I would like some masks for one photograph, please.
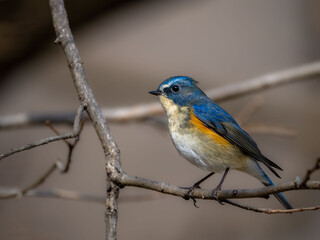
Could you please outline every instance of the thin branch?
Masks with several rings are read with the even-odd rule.
[[[73,191],[61,189],[42,190],[37,189],[33,189],[25,193],[23,196],[28,197],[52,198],[55,198],[69,200],[82,201],[98,203],[105,203],[105,196],[95,195],[90,194],[80,193]]]
[[[71,143],[65,139],[64,140],[68,148],[68,153],[67,160],[64,166],[63,166],[61,162],[58,162],[60,167],[59,168],[62,173],[66,173],[69,170],[72,158],[73,152],[73,150],[76,146],[79,141],[79,136],[83,129],[86,118],[85,118],[81,121],[80,125],[77,120],[75,120],[75,124],[73,125],[78,126],[74,128],[74,131],[76,131],[77,135],[74,140],[73,143]],[[47,120],[46,124],[51,130],[57,134],[60,134],[58,130],[48,121]],[[82,111],[81,113],[78,113],[77,116],[81,116]]]
[[[237,207],[247,210],[260,213],[271,214],[286,214],[300,212],[308,211],[312,211],[319,210],[320,208],[320,206],[309,207],[290,209],[277,209],[261,208],[257,208],[250,206],[238,203],[238,202],[228,200],[224,200],[224,202]]]
[[[87,112],[93,124],[105,154],[107,178],[106,179],[107,188],[106,207],[105,219],[106,223],[106,239],[117,239],[117,234],[116,230],[118,217],[118,202],[119,188],[111,180],[114,174],[118,174],[122,172],[120,161],[120,154],[119,150],[98,104],[95,99],[91,89],[77,48],[74,42],[72,34],[69,25],[66,11],[65,9],[63,0],[50,0],[50,6],[52,15],[53,23],[57,38],[55,42],[60,43],[64,51],[77,93],[81,105],[85,106]]]
[[[214,100],[219,102],[249,94],[250,93],[261,91],[269,88],[276,87],[284,84],[288,84],[297,81],[303,81],[307,79],[315,78],[320,76],[320,62],[315,62],[306,64],[265,75],[238,83],[234,83],[229,85],[213,89],[207,91],[207,95]],[[21,113],[10,115],[0,117],[0,129],[26,126],[42,124],[47,120],[54,124],[72,124],[75,113],[69,112],[60,112],[55,113]],[[129,107],[109,108],[102,109],[103,115],[109,122],[123,122],[145,120],[156,115],[161,115],[164,113],[158,101],[153,103],[143,104]]]
[[[59,199],[79,201],[90,202],[96,203],[105,204],[105,197],[104,195],[100,195],[81,193],[74,191],[62,189],[53,189],[45,190],[34,189],[25,193],[23,196],[27,197],[48,198],[55,198]],[[135,202],[150,201],[162,198],[164,196],[160,194],[152,194],[148,193],[146,194],[126,195],[119,199],[119,203],[128,203]],[[1,191],[0,189],[0,193],[1,195]],[[6,190],[9,191],[11,190]]]
[[[19,152],[25,151],[37,147],[53,142],[61,140],[64,140],[77,137],[77,136],[79,132],[80,124],[79,124],[82,112],[83,112],[83,107],[81,104],[80,106],[74,120],[73,132],[72,133],[68,133],[61,135],[48,137],[48,138],[41,139],[32,143],[26,144],[26,145],[10,149],[9,151],[0,155],[0,160],[10,156]]]
[[[263,107],[264,103],[264,99],[260,96],[254,98],[250,101],[236,114],[235,118],[240,125],[242,125],[246,124],[251,117],[260,109]]]
[[[57,167],[55,163],[54,163],[37,179],[31,184],[28,186],[21,189],[19,188],[15,188],[7,190],[5,190],[2,188],[0,192],[0,199],[4,199],[15,198],[21,196],[25,194],[29,191],[37,187],[43,183],[44,183],[47,178],[55,171]]]
[[[264,103],[264,99],[260,96],[258,96],[249,101],[236,115],[235,118],[237,121],[247,132],[257,134],[262,134],[277,135],[281,136],[292,137],[296,135],[296,129],[292,128],[278,124],[255,123],[248,123],[249,119],[260,109],[263,107]]]
[[[320,158],[318,158],[313,168],[309,169],[306,174],[301,184],[302,185],[306,185],[310,179],[311,175],[316,171],[320,169]]]
[[[78,108],[78,111],[74,121],[73,133],[71,133],[75,135],[75,140],[73,144],[69,143],[66,139],[63,139],[69,148],[68,158],[66,164],[64,165],[59,161],[54,162],[43,174],[32,183],[26,187],[22,188],[23,189],[15,188],[15,191],[11,191],[3,192],[0,195],[0,199],[4,199],[13,198],[24,195],[28,192],[34,189],[42,184],[58,169],[61,173],[65,173],[68,171],[71,161],[71,159],[74,148],[79,140],[79,136],[82,131],[84,123],[84,120],[80,123],[79,124],[83,109],[83,105]],[[56,134],[59,134],[58,130],[53,127],[50,123],[47,123],[48,127],[53,130]]]
[[[12,155],[17,153],[20,152],[32,149],[33,148],[47,144],[53,142],[65,139],[74,138],[76,135],[73,133],[68,133],[58,136],[54,136],[42,139],[26,145],[15,148],[10,149],[9,151],[0,155],[0,160],[1,160]]]
[[[284,126],[279,124],[274,124],[258,123],[254,123],[250,122],[252,123],[247,123],[244,125],[243,126],[244,130],[252,134],[262,134],[277,135],[281,136],[292,137],[297,135],[297,130],[291,127]]]
[[[103,204],[105,204],[105,195],[97,195],[93,194],[81,193],[75,191],[55,188],[53,189],[31,189],[26,191],[22,193],[20,189],[10,188],[6,188],[0,187],[0,198],[4,198],[4,196],[24,197],[45,198],[49,198],[69,200],[88,202]],[[146,201],[150,201],[162,198],[164,196],[161,194],[157,194],[145,193],[147,194],[126,195],[119,199],[119,203],[126,203]]]
[[[220,200],[230,199],[247,198],[264,198],[269,195],[275,193],[296,190],[311,189],[315,190],[320,188],[320,181],[308,181],[305,186],[300,183],[295,181],[296,182],[289,182],[267,187],[258,188],[254,189],[247,189],[225,190],[218,191],[217,195]],[[170,184],[133,176],[123,173],[124,174],[119,174],[118,183],[123,186],[130,186],[148,189],[167,194],[181,197],[186,198],[184,197],[188,196],[189,189],[182,187],[175,186]],[[212,190],[200,189],[195,189],[193,193],[193,198],[204,199],[215,199],[212,195]]]

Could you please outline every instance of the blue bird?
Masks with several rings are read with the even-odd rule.
[[[270,171],[280,178],[278,174],[274,169],[282,170],[279,166],[263,155],[255,142],[226,111],[213,102],[197,85],[198,82],[187,76],[175,76],[167,79],[161,83],[156,91],[150,91],[149,93],[158,96],[163,107],[167,114],[168,120],[168,124],[171,138],[179,154],[188,160],[189,162],[203,170],[211,173],[193,185],[190,189],[189,194],[205,180],[217,172],[224,172],[223,176],[218,186],[213,190],[213,194],[216,198],[217,191],[221,189],[222,184],[229,170],[234,169],[244,172],[258,179],[266,186],[270,186],[274,185],[273,183],[260,166],[259,162],[265,164]],[[281,193],[275,193],[274,195],[286,209],[293,209],[290,204]]]

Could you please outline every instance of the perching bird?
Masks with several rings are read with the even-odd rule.
[[[199,184],[215,173],[224,171],[224,174],[218,186],[214,191],[220,190],[225,177],[230,169],[235,169],[246,173],[258,179],[266,186],[270,186],[274,185],[270,179],[259,165],[259,162],[265,164],[272,173],[281,178],[273,168],[282,170],[279,166],[270,160],[261,153],[256,143],[239,125],[229,114],[215,103],[197,86],[197,82],[191,78],[186,76],[174,76],[161,83],[156,91],[148,92],[159,97],[162,105],[167,114],[170,134],[173,142],[180,155],[187,159],[189,162],[203,170],[211,172],[210,174],[196,183],[193,187],[198,187]],[[281,193],[275,193],[274,195],[286,209],[293,209],[290,204]]]

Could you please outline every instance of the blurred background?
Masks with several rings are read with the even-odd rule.
[[[99,0],[85,1],[67,0],[66,5],[72,30],[96,98],[102,107],[116,107],[152,102],[158,100],[146,92],[155,89],[166,78],[173,75],[188,75],[199,81],[199,85],[204,91],[228,84],[239,82],[265,74],[319,60],[320,56],[320,29],[319,0],[279,0],[219,0],[215,1],[159,0],[149,1]],[[61,47],[53,44],[55,37],[47,1],[34,1],[13,0],[0,2],[0,116],[24,112],[46,112],[75,111],[78,106],[78,100]],[[198,209],[189,201],[140,189],[126,187],[120,193],[118,239],[319,239],[319,231],[320,212],[309,212],[287,215],[267,215],[250,212],[212,201],[198,201]],[[320,128],[320,85],[318,79],[299,82],[220,103],[231,115],[237,115],[243,107],[258,95],[264,99],[265,105],[248,121],[254,123],[279,124],[295,129],[298,133],[293,137],[265,134],[252,134],[264,154],[283,168],[282,179],[275,179],[269,171],[269,176],[277,183],[295,180],[296,176],[303,177],[307,169],[312,167],[319,156]],[[68,200],[36,198],[18,198],[0,201],[0,239],[105,239],[104,204]],[[206,174],[179,156],[171,142],[167,129],[144,122],[125,124],[110,124],[111,129],[120,149],[123,169],[130,174],[183,186],[190,186]],[[70,172],[63,175],[56,172],[39,189],[64,189],[104,196],[105,192],[105,170],[102,150],[93,128],[87,123],[74,154]],[[66,158],[67,148],[62,141],[12,156],[0,162],[0,187],[24,187],[36,179],[56,160]],[[0,152],[52,135],[52,131],[43,125],[16,129],[0,129]],[[320,191],[298,191],[285,193],[288,200],[296,207],[319,205]],[[261,187],[260,182],[247,175],[232,171],[225,182],[224,188],[240,188]],[[274,198],[267,199],[240,200],[258,207],[282,208]],[[214,188],[222,175],[218,175],[204,183],[203,188]],[[56,125],[60,132],[66,132],[71,129],[67,126]],[[319,179],[320,173],[312,176]]]

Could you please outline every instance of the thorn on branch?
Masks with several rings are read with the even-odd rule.
[[[61,44],[61,40],[60,37],[58,37],[54,40],[54,44]]]

